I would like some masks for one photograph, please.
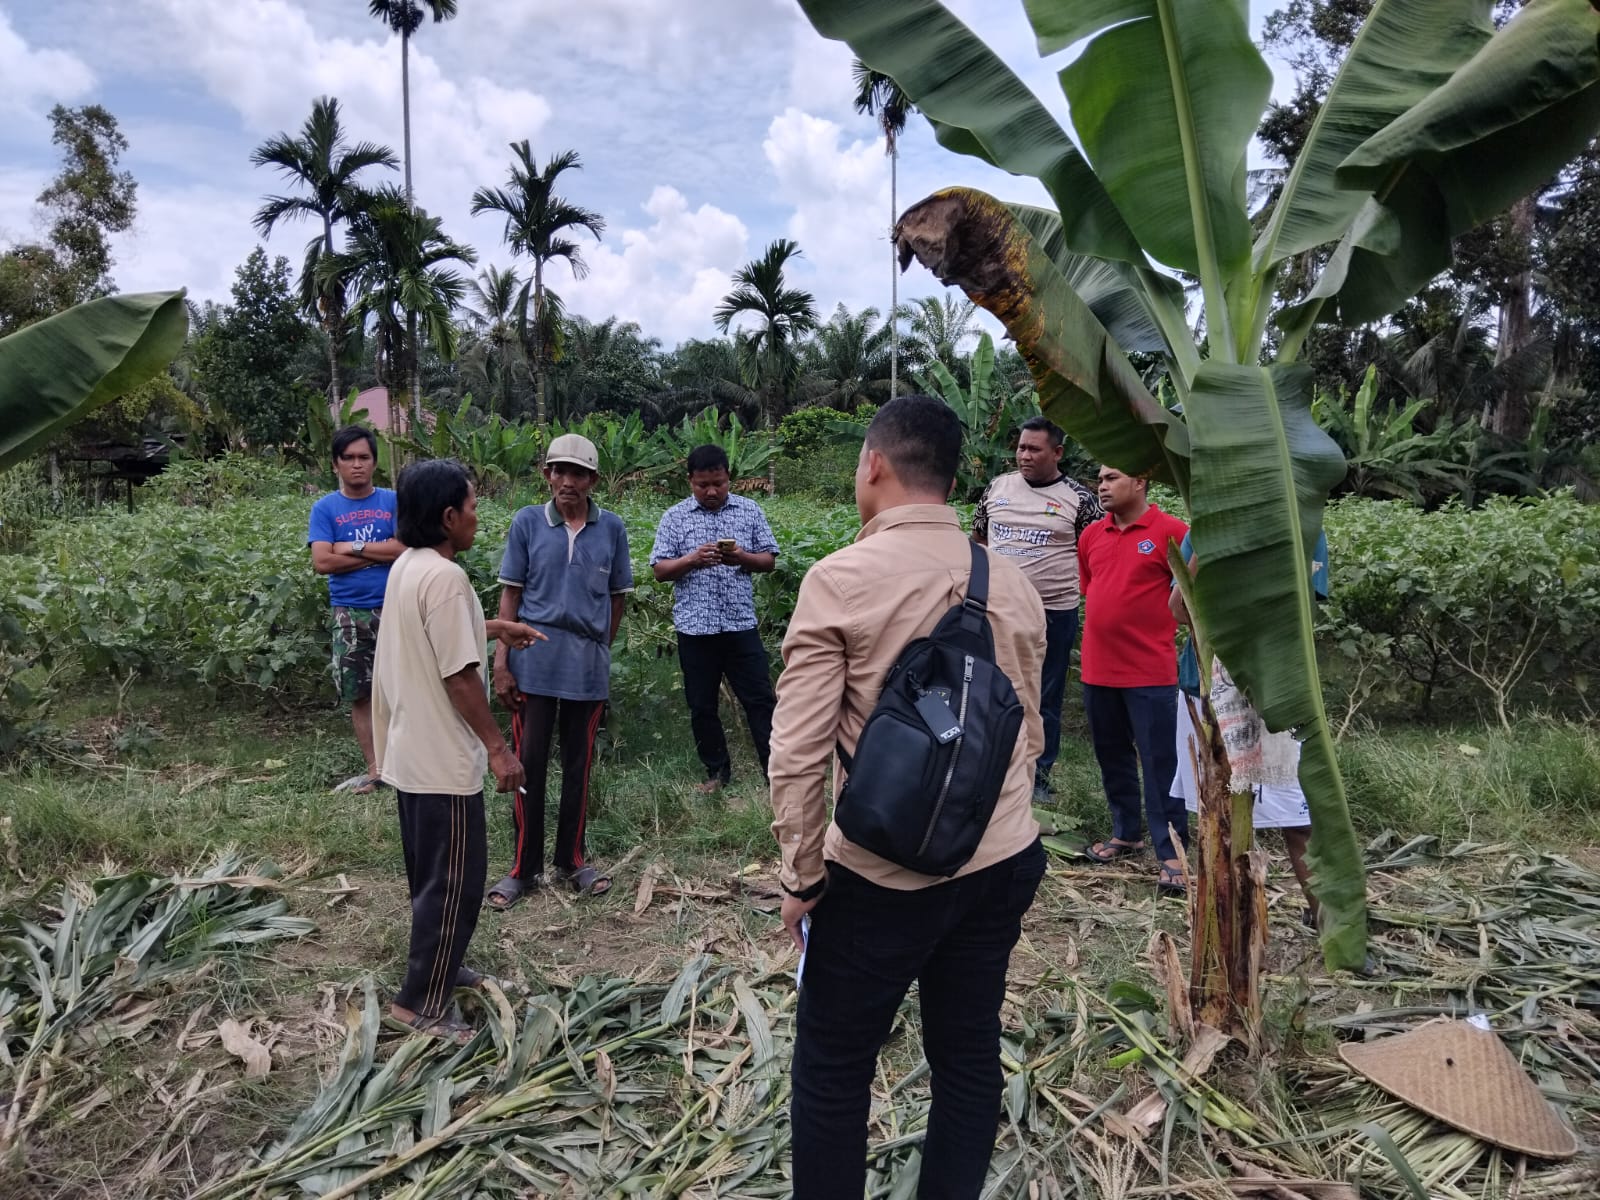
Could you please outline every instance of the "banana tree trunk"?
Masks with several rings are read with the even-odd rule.
[[[1231,770],[1209,698],[1183,696],[1194,731],[1187,748],[1199,790],[1198,823],[1190,848],[1189,918],[1192,932],[1192,959],[1189,994],[1192,1017],[1255,1046],[1260,1026],[1260,980],[1267,938],[1266,889],[1267,859],[1253,844],[1253,792],[1231,790]]]

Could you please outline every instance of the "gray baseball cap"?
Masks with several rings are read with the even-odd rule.
[[[598,473],[598,453],[593,443],[582,435],[569,433],[558,436],[551,442],[545,456],[545,465],[549,466],[558,463],[567,463],[577,465]]]

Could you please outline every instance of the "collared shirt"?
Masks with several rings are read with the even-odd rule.
[[[1093,524],[1079,540],[1079,572],[1086,610],[1080,664],[1084,684],[1115,687],[1175,686],[1177,681],[1176,622],[1168,605],[1172,577],[1167,557],[1169,541],[1180,543],[1189,531],[1185,523],[1151,504],[1143,515],[1125,527],[1119,527],[1112,514]]]
[[[538,629],[550,639],[523,650],[511,649],[508,659],[518,688],[523,693],[576,700],[607,699],[609,692],[611,597],[632,590],[633,584],[626,530],[621,518],[590,500],[585,525],[576,531],[569,528],[553,502],[521,509],[513,518],[499,572],[501,584],[523,588],[517,619]]]
[[[1104,514],[1095,493],[1064,474],[1048,484],[1032,484],[1018,471],[996,477],[988,486],[974,513],[973,534],[983,539],[994,551],[1015,561],[1039,591],[1046,610],[1057,611],[1076,609],[1080,602],[1076,547],[1083,530]]]
[[[955,510],[944,505],[906,505],[882,512],[863,528],[854,543],[815,563],[804,577],[783,646],[784,670],[779,679],[771,742],[770,779],[783,885],[797,891],[821,878],[826,858],[881,885],[910,891],[945,881],[897,866],[850,842],[828,819],[827,768],[834,764],[835,796],[843,774],[834,760],[836,742],[851,750],[877,701],[886,672],[911,640],[929,633],[942,615],[965,597],[972,555]],[[1040,670],[1045,650],[1045,617],[1038,593],[1014,565],[991,553],[988,607],[998,666],[1011,682],[1024,706],[1025,718],[992,819],[974,857],[958,874],[979,870],[1025,849],[1040,833],[1031,809],[1034,762],[1044,745],[1039,709]]]
[[[761,506],[748,498],[730,494],[719,510],[706,509],[693,495],[669,508],[659,521],[649,561],[651,565],[679,557],[706,543],[733,538],[741,549],[755,553],[778,553],[779,548]],[[753,629],[757,624],[752,576],[738,567],[722,565],[696,568],[674,581],[674,624],[678,632],[689,635],[704,635]]]

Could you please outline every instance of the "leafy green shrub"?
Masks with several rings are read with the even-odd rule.
[[[1513,704],[1531,701],[1562,704],[1585,700],[1592,674],[1600,665],[1600,509],[1578,503],[1569,491],[1537,499],[1492,498],[1475,511],[1453,505],[1428,513],[1403,503],[1342,500],[1331,506],[1327,518],[1333,592],[1320,617],[1320,635],[1341,676],[1365,673],[1369,682],[1351,691],[1351,702],[1387,695],[1412,699],[1425,714],[1443,697],[1481,701],[1507,726]]]
[[[179,458],[143,485],[142,497],[152,501],[166,501],[183,506],[212,508],[243,499],[291,495],[304,489],[306,481],[301,470],[243,452],[229,452],[211,459]]]

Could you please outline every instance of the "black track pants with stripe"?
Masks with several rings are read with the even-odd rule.
[[[433,1018],[447,1011],[468,945],[475,930],[485,890],[487,851],[483,792],[464,796],[409,793],[397,790],[401,833],[412,908],[410,945],[405,983],[393,999],[398,1005]]]
[[[579,701],[529,694],[512,717],[514,742],[525,772],[526,797],[513,795],[513,859],[510,875],[527,882],[543,871],[546,819],[547,778],[552,739],[559,728],[562,779],[553,860],[556,869],[571,872],[585,865],[585,833],[589,785],[597,733],[605,708],[604,700]]]

